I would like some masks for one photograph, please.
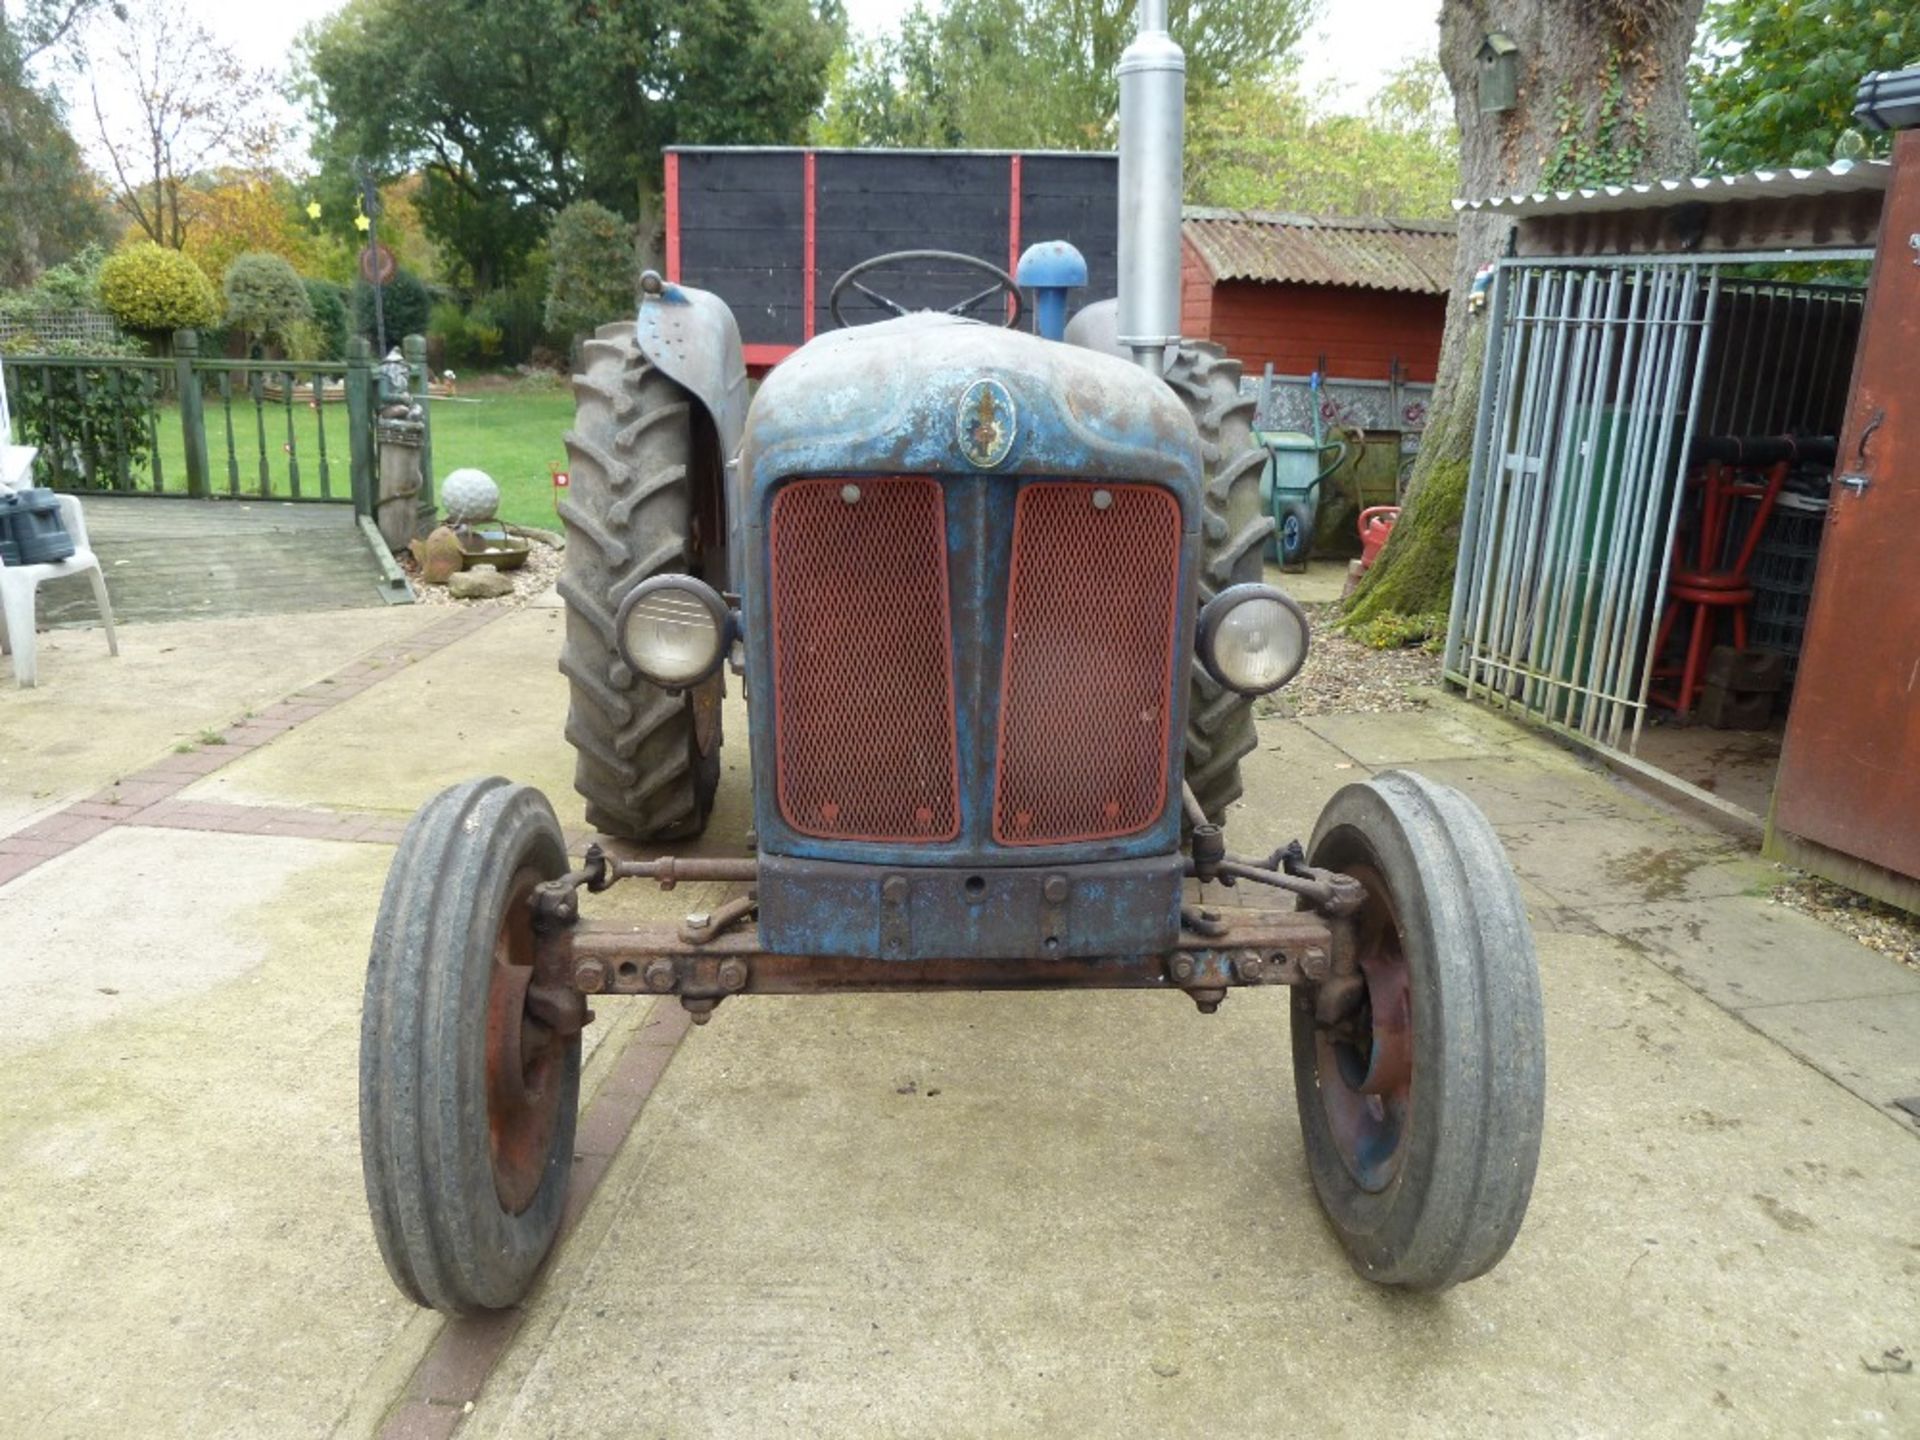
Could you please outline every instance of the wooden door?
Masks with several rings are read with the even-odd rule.
[[[1827,521],[1776,789],[1773,823],[1778,830],[1909,877],[1920,877],[1920,365],[1920,130],[1897,136],[1894,175],[1883,214]]]

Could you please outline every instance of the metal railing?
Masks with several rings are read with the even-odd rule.
[[[374,418],[381,402],[379,372],[366,340],[353,338],[345,362],[251,361],[201,355],[196,332],[179,331],[167,359],[23,354],[4,359],[5,395],[18,442],[37,446],[34,483],[56,490],[133,495],[352,503],[359,513],[372,516],[378,495]],[[419,336],[408,336],[403,348],[415,397],[426,394],[425,345]]]

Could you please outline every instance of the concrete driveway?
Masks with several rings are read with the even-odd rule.
[[[1301,835],[1338,785],[1400,763],[1459,785],[1482,804],[1510,847],[1537,926],[1549,1020],[1549,1123],[1532,1213],[1511,1256],[1489,1278],[1434,1299],[1381,1293],[1352,1276],[1317,1215],[1299,1150],[1281,995],[1236,995],[1212,1018],[1165,995],[736,1000],[691,1035],[677,1010],[611,1000],[596,1008],[571,1231],[524,1309],[453,1326],[400,1300],[383,1272],[363,1212],[355,1116],[357,1019],[367,934],[397,827],[439,785],[489,770],[542,784],[570,829],[582,824],[560,735],[557,610],[482,617],[422,609],[126,629],[120,662],[84,633],[53,638],[41,691],[0,696],[0,1350],[0,1430],[48,1436],[1224,1436],[1393,1430],[1462,1435],[1920,1435],[1920,1235],[1920,1136],[1889,1103],[1920,1092],[1920,978],[1764,896],[1771,869],[1507,722],[1441,697],[1418,713],[1269,720],[1231,829],[1243,850]],[[747,821],[744,758],[731,760],[705,854],[741,853]],[[712,897],[622,887],[598,913],[681,913]]]

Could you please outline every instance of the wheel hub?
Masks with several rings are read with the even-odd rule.
[[[1410,977],[1399,925],[1382,876],[1368,866],[1346,867],[1365,888],[1367,900],[1355,919],[1356,958],[1365,987],[1356,990],[1352,1007],[1331,1022],[1321,1024],[1315,1042],[1320,1096],[1340,1155],[1356,1183],[1370,1192],[1386,1189],[1398,1171],[1411,1121],[1414,1062]]]
[[[490,1155],[496,1192],[503,1208],[512,1215],[525,1212],[537,1196],[548,1165],[558,1121],[565,1040],[529,1009],[528,998],[533,975],[534,943],[530,897],[542,877],[531,868],[518,871],[495,944],[486,1029],[486,1087]]]

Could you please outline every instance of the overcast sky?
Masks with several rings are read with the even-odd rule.
[[[1304,77],[1310,89],[1325,85],[1338,108],[1358,111],[1378,88],[1383,76],[1406,60],[1436,53],[1439,0],[1324,0],[1324,15],[1300,48]],[[227,0],[175,0],[177,10],[193,15],[250,64],[285,76],[293,42],[305,25],[337,9],[341,0],[272,0],[268,3]],[[855,31],[869,35],[885,32],[911,7],[912,0],[844,0]],[[70,125],[91,154],[96,148],[89,89],[82,75],[61,78],[68,97]],[[113,96],[102,95],[111,117]]]

